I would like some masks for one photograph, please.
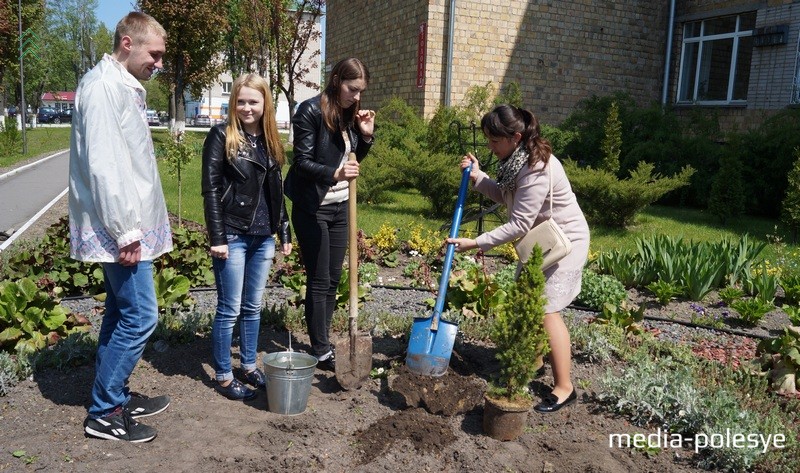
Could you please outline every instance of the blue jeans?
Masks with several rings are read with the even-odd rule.
[[[92,390],[92,404],[89,409],[89,416],[93,418],[101,417],[110,413],[130,400],[130,392],[127,386],[129,377],[143,353],[147,340],[155,329],[158,319],[158,313],[151,261],[142,261],[134,266],[123,266],[117,263],[103,263],[106,294],[105,311],[99,334],[95,379]]]
[[[234,326],[240,317],[240,365],[243,370],[251,371],[257,367],[257,346],[263,295],[275,251],[275,242],[274,237],[228,234],[228,259],[212,258],[217,290],[217,308],[212,327],[213,365],[217,381],[225,381],[233,379],[231,360],[231,348]]]

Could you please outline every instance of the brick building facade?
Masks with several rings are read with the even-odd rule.
[[[674,13],[668,0],[649,2],[631,0],[591,2],[563,0],[508,2],[487,0],[327,0],[326,71],[342,57],[359,56],[371,70],[373,80],[364,98],[364,106],[375,108],[391,96],[400,96],[428,117],[443,103],[459,104],[470,87],[491,82],[500,87],[514,80],[521,85],[524,103],[548,123],[559,124],[582,99],[625,90],[641,105],[664,100],[682,110],[698,107],[714,108],[728,125],[747,125],[800,101],[798,62],[798,32],[800,28],[800,0],[676,0]],[[448,60],[451,17],[453,33],[451,66]]]

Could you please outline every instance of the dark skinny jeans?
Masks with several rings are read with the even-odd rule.
[[[344,258],[348,242],[348,201],[321,206],[315,214],[303,210],[294,205],[292,212],[292,222],[299,245],[307,276],[307,289],[305,303],[305,317],[309,333],[313,355],[319,357],[332,350],[329,334],[333,313],[336,307],[336,292],[341,277]]]

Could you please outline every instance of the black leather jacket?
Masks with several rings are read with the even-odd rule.
[[[273,235],[279,237],[282,243],[291,243],[291,234],[283,194],[281,168],[271,155],[269,158],[269,170],[263,167],[252,154],[251,150],[240,150],[238,156],[232,163],[227,159],[225,149],[225,123],[211,128],[205,140],[202,157],[202,191],[206,224],[211,246],[228,244],[225,229],[226,224],[246,233],[252,225],[259,200],[264,194],[262,189],[265,184],[269,190],[270,198],[268,204],[270,220],[269,225]]]
[[[341,133],[328,130],[324,125],[320,105],[320,96],[316,96],[301,103],[292,120],[294,136],[294,158],[285,181],[286,194],[293,202],[293,206],[298,206],[308,212],[315,213],[329,188],[336,183],[333,176],[340,164],[345,150],[345,143]],[[350,127],[347,131],[354,151],[359,162],[364,159],[372,144],[365,141],[357,127]]]

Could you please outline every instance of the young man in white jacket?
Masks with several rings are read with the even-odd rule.
[[[76,95],[70,148],[69,203],[71,257],[80,261],[101,262],[104,270],[106,296],[105,311],[99,335],[95,379],[92,390],[92,401],[84,426],[85,433],[95,437],[134,442],[150,442],[156,435],[155,429],[137,422],[135,418],[156,414],[166,409],[170,401],[168,396],[148,397],[132,393],[127,386],[129,377],[142,355],[146,343],[157,323],[158,313],[151,260],[172,249],[171,232],[146,114],[145,91],[138,80],[148,80],[157,68],[161,68],[167,34],[163,27],[149,15],[131,11],[116,27],[113,53],[105,56],[80,82]]]

